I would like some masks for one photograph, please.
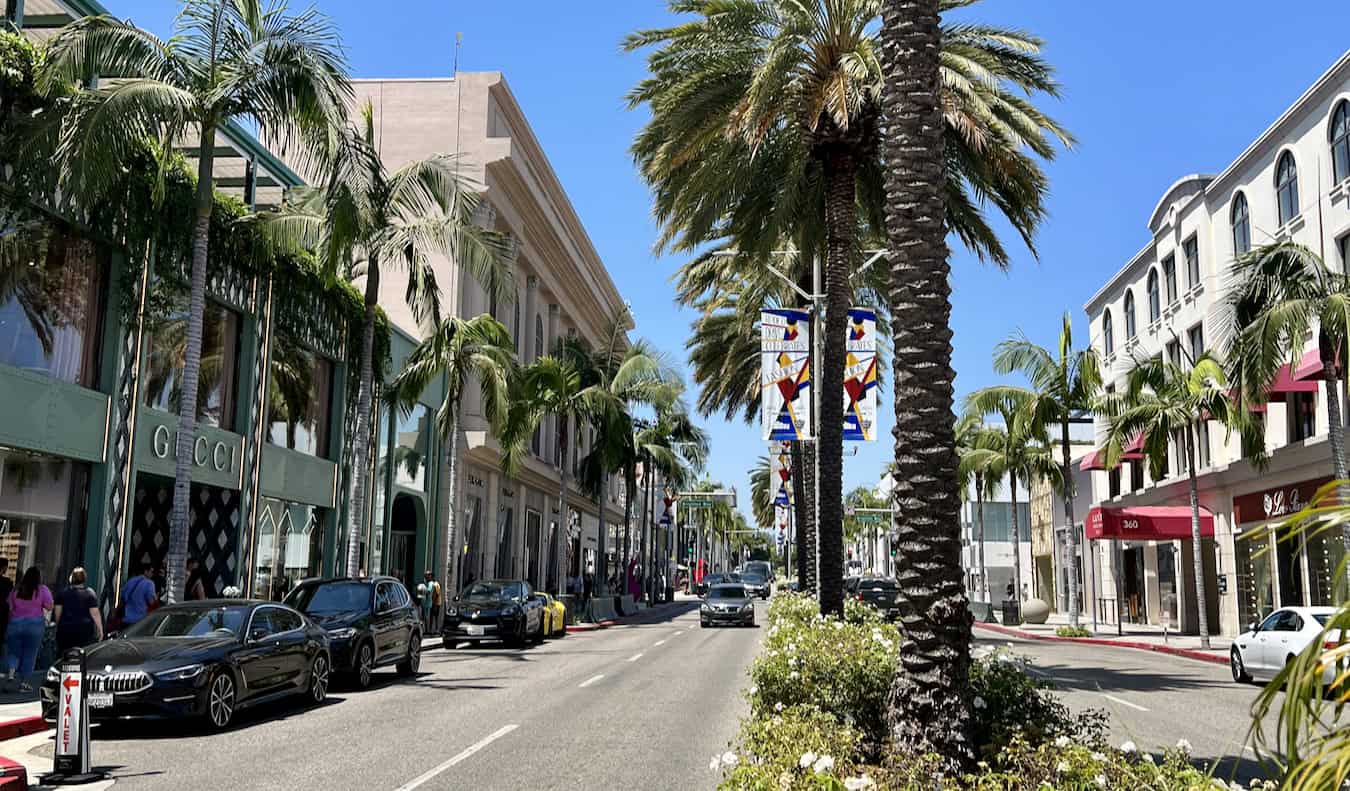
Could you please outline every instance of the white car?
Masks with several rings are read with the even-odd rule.
[[[1254,622],[1234,640],[1230,653],[1230,665],[1234,682],[1250,682],[1255,678],[1270,679],[1279,673],[1291,659],[1299,654],[1313,641],[1322,638],[1322,629],[1337,611],[1335,607],[1298,607],[1279,608],[1258,623]],[[1327,668],[1325,683],[1331,683],[1335,677],[1335,668]]]

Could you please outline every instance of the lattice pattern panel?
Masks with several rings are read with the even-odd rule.
[[[240,518],[239,494],[233,490],[195,484],[191,488],[191,522],[189,528],[189,556],[200,562],[209,593],[219,595],[225,588],[236,584],[238,577],[238,541]],[[173,480],[159,476],[141,475],[138,479],[134,497],[133,516],[128,538],[130,568],[138,569],[147,564],[162,564],[167,554],[173,494]]]
[[[334,299],[313,285],[302,287],[300,283],[283,282],[283,277],[279,274],[274,288],[275,298],[274,320],[280,322],[280,327],[303,345],[335,360],[346,360],[348,326]]]

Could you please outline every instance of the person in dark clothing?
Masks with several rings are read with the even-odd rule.
[[[9,622],[10,615],[8,605],[8,598],[15,585],[8,575],[8,558],[0,556],[0,659],[4,660],[5,638]]]
[[[97,598],[86,586],[86,571],[81,567],[76,567],[70,574],[69,585],[57,595],[54,610],[54,618],[56,625],[56,639],[59,652],[63,655],[69,648],[86,646],[102,639],[103,624]]]
[[[205,579],[199,562],[194,558],[189,558],[186,564],[187,575],[185,589],[185,600],[203,600],[209,598],[205,583]]]
[[[592,596],[594,589],[594,574],[587,572],[583,578],[583,586],[584,600],[589,600]]]

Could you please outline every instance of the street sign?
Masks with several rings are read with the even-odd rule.
[[[58,666],[59,680],[57,690],[57,721],[53,767],[53,776],[67,782],[83,782],[82,778],[94,779],[90,773],[90,745],[87,682],[84,651],[78,647],[63,654]]]
[[[678,502],[683,507],[689,509],[709,509],[713,507],[713,500],[709,498],[695,497],[682,497]]]
[[[882,524],[884,515],[880,513],[860,512],[856,512],[853,516],[854,520],[860,524],[865,525],[877,525]]]

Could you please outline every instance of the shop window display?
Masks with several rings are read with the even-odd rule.
[[[93,242],[68,234],[56,234],[34,240],[31,251],[0,261],[0,363],[91,388],[98,386],[98,353],[102,322],[102,297],[108,261],[104,250]]]
[[[268,382],[268,441],[273,444],[310,455],[326,457],[328,453],[329,418],[331,406],[333,370],[329,360],[304,348],[283,333],[273,345]]]
[[[182,378],[185,365],[187,341],[188,292],[182,284],[166,279],[159,279],[152,285],[147,307],[145,372],[142,388],[146,405],[177,415],[180,407]],[[199,372],[197,420],[202,424],[233,431],[240,320],[237,313],[208,300],[203,317],[201,360]]]
[[[77,547],[82,545],[85,522],[84,504],[89,474],[88,465],[62,458],[0,447],[0,555],[8,559],[11,573],[20,574],[30,566],[37,566],[54,589],[65,578],[67,546]]]

